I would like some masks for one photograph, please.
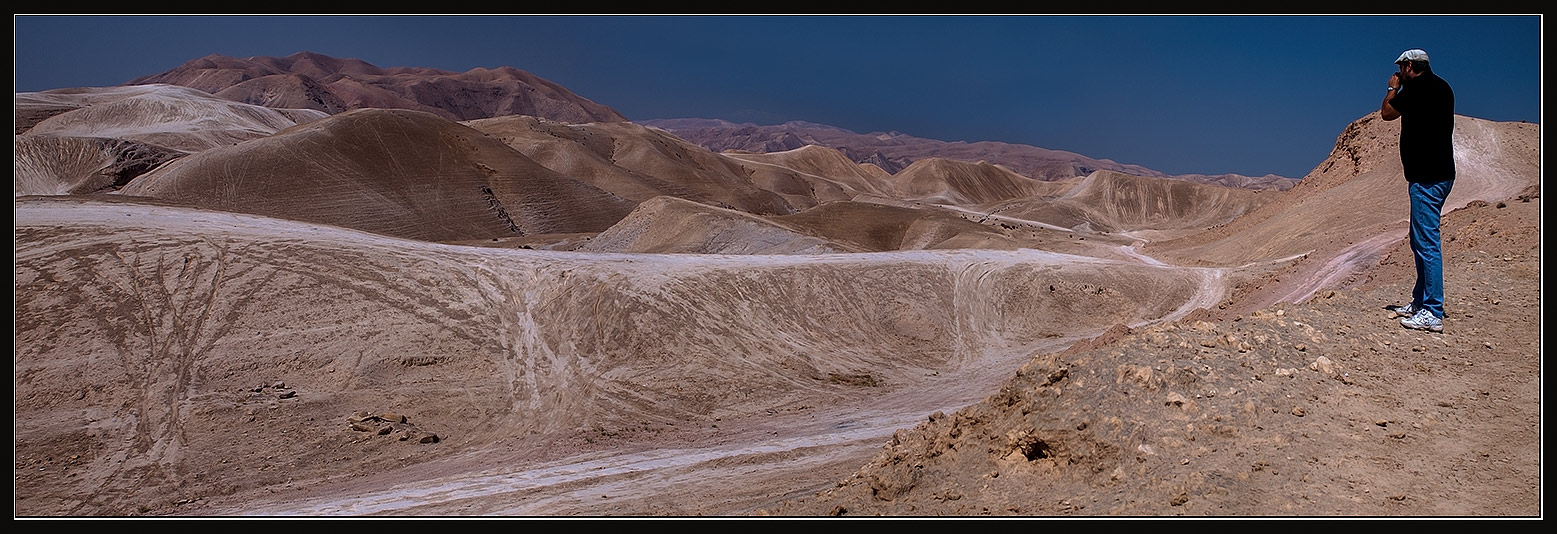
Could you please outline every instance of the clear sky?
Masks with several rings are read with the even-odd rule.
[[[15,92],[118,85],[140,76],[163,72],[205,55],[284,56],[303,51],[363,60],[380,67],[429,67],[453,71],[507,66],[525,70],[637,120],[695,117],[768,124],[800,119],[865,133],[887,131],[946,141],[1000,141],[1064,150],[1175,174],[1186,173],[1303,176],[1325,159],[1345,126],[1378,108],[1396,57],[1406,48],[1423,48],[1456,93],[1456,113],[1489,120],[1541,122],[1542,16],[633,16],[52,16],[15,14]]]

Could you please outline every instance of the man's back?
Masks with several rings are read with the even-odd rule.
[[[1429,71],[1405,83],[1397,96],[1390,100],[1390,105],[1400,112],[1402,124],[1400,143],[1401,157],[1406,179],[1413,182],[1436,182],[1455,178],[1452,137],[1453,133],[1454,96],[1452,89],[1446,81]]]

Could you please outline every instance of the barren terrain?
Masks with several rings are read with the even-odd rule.
[[[1443,334],[1405,330],[1385,307],[1408,298],[1412,275],[1394,124],[1370,114],[1345,127],[1332,154],[1291,190],[1249,190],[1100,170],[1072,180],[1035,181],[998,166],[930,157],[894,174],[817,146],[766,154],[716,153],[659,130],[622,122],[573,123],[520,115],[457,121],[418,110],[276,111],[159,85],[18,95],[18,122],[15,201],[15,509],[18,517],[119,516],[1456,516],[1541,517],[1539,127],[1457,117],[1458,180],[1444,219],[1448,316]],[[168,109],[265,120],[188,121]]]

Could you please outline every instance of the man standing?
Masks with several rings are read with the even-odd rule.
[[[1387,122],[1401,117],[1400,154],[1410,199],[1410,222],[1409,239],[1414,255],[1417,276],[1410,304],[1396,307],[1397,314],[1406,316],[1400,323],[1408,328],[1442,332],[1444,319],[1440,224],[1441,210],[1453,186],[1455,171],[1453,143],[1454,97],[1450,85],[1432,72],[1427,53],[1420,49],[1409,49],[1397,58],[1398,71],[1390,77],[1380,113]]]

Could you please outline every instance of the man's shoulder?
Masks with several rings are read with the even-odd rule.
[[[1440,86],[1445,89],[1449,89],[1450,85],[1445,79],[1432,72],[1428,72],[1425,76],[1428,83],[1432,85]]]

